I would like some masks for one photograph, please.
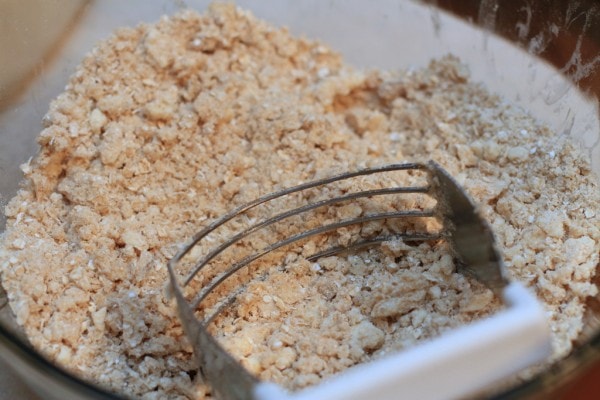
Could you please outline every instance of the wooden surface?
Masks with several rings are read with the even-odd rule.
[[[573,381],[566,385],[557,392],[554,398],[557,400],[596,400],[600,399],[600,359],[587,371]]]

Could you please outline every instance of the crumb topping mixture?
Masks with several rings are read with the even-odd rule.
[[[120,29],[87,54],[62,94],[52,102],[39,138],[40,153],[24,167],[25,183],[6,209],[8,224],[0,245],[0,275],[19,325],[23,326],[33,345],[54,361],[113,390],[146,399],[210,399],[209,389],[194,380],[196,369],[172,302],[165,297],[166,262],[182,244],[204,225],[236,206],[279,188],[344,171],[404,161],[436,160],[459,181],[491,224],[511,277],[531,286],[545,306],[553,334],[554,360],[567,355],[581,329],[586,297],[598,294],[592,279],[599,262],[600,224],[600,192],[588,162],[571,143],[539,124],[525,112],[469,80],[467,68],[451,55],[413,71],[360,71],[344,63],[340,56],[319,42],[297,38],[231,5],[216,5],[203,14],[187,11],[133,28]],[[443,244],[425,243],[414,247],[398,241],[347,256],[327,257],[313,264],[295,254],[284,267],[276,264],[262,280],[241,276],[249,284],[236,305],[213,323],[212,332],[253,373],[293,389],[303,388],[350,366],[396,351],[496,311],[499,303],[485,287],[455,272],[452,260]],[[369,201],[337,208],[340,216],[356,216],[369,212]]]

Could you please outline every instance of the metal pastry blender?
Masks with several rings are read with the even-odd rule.
[[[544,359],[551,354],[550,335],[544,311],[534,296],[521,283],[508,281],[490,226],[479,216],[475,206],[455,180],[436,162],[406,163],[363,169],[313,181],[266,195],[234,209],[216,220],[195,235],[169,262],[170,285],[185,332],[192,345],[202,381],[210,385],[217,398],[224,400],[303,400],[424,399],[457,398],[472,394],[499,380]],[[409,242],[446,240],[449,244],[458,272],[472,276],[493,291],[503,303],[504,308],[492,316],[455,329],[436,338],[365,364],[358,365],[325,380],[318,385],[291,393],[272,383],[263,382],[251,374],[209,334],[207,326],[219,312],[232,303],[239,291],[235,292],[209,315],[199,317],[197,311],[203,300],[227,279],[256,260],[276,250],[301,242],[307,238],[338,230],[344,227],[376,221],[411,218],[431,218],[441,221],[443,228],[435,233],[407,231],[381,236],[364,238],[348,245],[328,248],[310,256],[309,260],[377,245],[386,241],[399,239]],[[400,196],[418,192],[436,200],[436,205],[429,209],[403,209],[364,215],[323,225],[303,231],[268,245],[227,266],[196,293],[185,295],[184,290],[204,268],[222,252],[260,230],[315,209],[381,196]],[[427,174],[427,184],[419,186],[396,186],[358,191],[307,203],[252,223],[193,262],[192,271],[181,281],[177,269],[185,256],[190,257],[194,248],[213,231],[256,207],[287,196],[353,178],[395,171],[420,172]]]

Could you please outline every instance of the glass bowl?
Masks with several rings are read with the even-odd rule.
[[[397,0],[365,2],[359,0],[331,1],[240,1],[236,2],[259,17],[275,24],[288,26],[293,33],[321,40],[342,53],[347,61],[358,67],[394,69],[425,65],[432,58],[454,53],[469,66],[473,80],[483,82],[488,89],[521,106],[560,135],[569,135],[591,158],[593,171],[600,177],[600,136],[598,114],[598,97],[600,93],[600,8],[592,1],[571,2],[555,1],[524,1],[503,2],[492,0],[414,2]],[[108,36],[114,28],[158,20],[161,15],[175,12],[183,8],[206,9],[207,1],[184,2],[167,0],[114,2],[69,0],[51,2],[30,0],[22,11],[15,0],[0,4],[0,21],[5,28],[2,54],[7,56],[0,67],[0,202],[3,206],[16,192],[22,176],[19,167],[37,152],[35,140],[41,129],[41,122],[50,100],[60,93],[75,67],[96,42]],[[0,290],[0,358],[27,384],[4,394],[0,389],[0,399],[31,398],[30,388],[43,398],[119,399],[126,396],[108,392],[70,374],[48,361],[29,346],[26,338],[18,328],[7,304],[6,294]],[[570,382],[600,358],[600,297],[589,299],[585,327],[572,354],[543,373],[518,386],[497,394],[497,398],[546,398],[548,394]],[[0,384],[18,385],[18,381],[6,370]],[[0,214],[0,231],[4,230],[5,218],[2,210]],[[52,9],[62,10],[53,14]]]

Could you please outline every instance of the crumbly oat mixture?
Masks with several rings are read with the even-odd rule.
[[[435,160],[442,164],[481,206],[481,212],[492,225],[511,276],[528,284],[545,304],[553,333],[555,359],[565,356],[581,329],[586,297],[598,293],[592,278],[599,261],[600,194],[588,163],[572,145],[537,123],[526,113],[469,81],[465,68],[451,56],[431,63],[426,69],[395,72],[361,72],[343,64],[340,56],[319,43],[293,37],[283,29],[275,28],[232,6],[214,6],[203,16],[189,10],[154,24],[119,30],[87,55],[61,96],[52,103],[39,138],[41,153],[23,168],[27,180],[5,211],[9,219],[0,250],[0,272],[14,313],[34,345],[63,366],[112,389],[140,398],[211,398],[207,388],[193,382],[195,368],[172,302],[165,297],[166,263],[180,244],[207,222],[239,204],[273,190],[340,171],[407,160]],[[412,246],[392,241],[380,248],[348,256],[330,257],[313,264],[297,257],[284,267],[278,264],[266,278],[253,280],[237,305],[214,322],[213,333],[254,373],[292,388],[301,388],[352,365],[404,347],[494,311],[498,306],[490,292],[456,272],[442,242]],[[340,211],[344,216],[366,214],[368,205],[349,205]]]

